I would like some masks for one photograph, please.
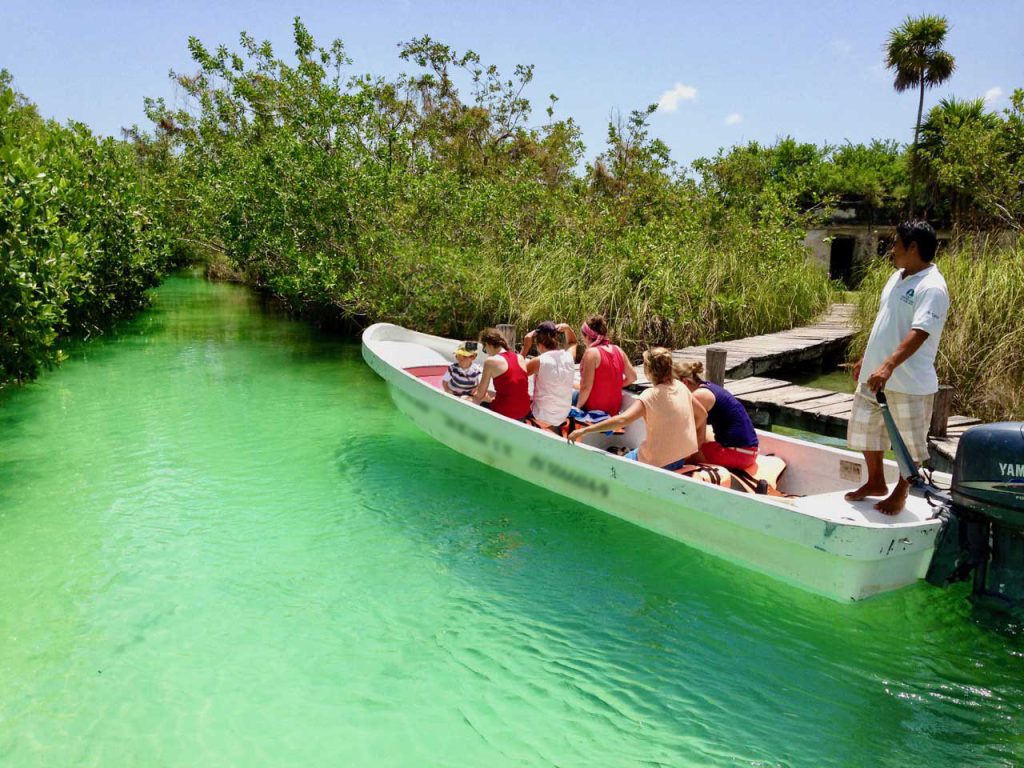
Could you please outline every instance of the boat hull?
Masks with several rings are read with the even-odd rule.
[[[623,459],[601,450],[578,446],[440,392],[382,358],[364,341],[364,359],[386,381],[395,406],[423,431],[463,455],[630,522],[780,580],[839,601],[854,601],[906,586],[923,577],[932,554],[939,523],[891,527],[842,524],[795,511],[791,506],[756,496],[723,489]]]

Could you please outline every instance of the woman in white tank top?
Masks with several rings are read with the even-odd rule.
[[[567,417],[571,407],[575,374],[575,357],[573,351],[578,340],[569,324],[562,323],[557,325],[547,320],[525,336],[522,354],[527,355],[535,340],[541,355],[527,361],[527,374],[534,376],[532,407],[532,415],[538,421],[551,426],[559,426]],[[566,336],[564,348],[559,341],[559,336],[562,332]]]

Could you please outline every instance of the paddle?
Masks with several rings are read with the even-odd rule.
[[[896,425],[888,406],[886,396],[882,390],[878,390],[875,394],[878,403],[881,409],[897,463],[900,469],[901,475],[911,486],[919,486],[924,484],[920,471],[916,465]]]

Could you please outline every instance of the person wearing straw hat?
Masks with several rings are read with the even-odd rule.
[[[442,380],[442,384],[445,391],[456,396],[467,396],[473,393],[482,376],[482,367],[475,362],[478,354],[478,341],[463,341],[455,351],[455,361],[449,365]]]

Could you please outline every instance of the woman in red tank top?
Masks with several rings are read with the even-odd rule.
[[[581,329],[588,348],[584,353],[581,363],[581,377],[577,407],[582,410],[602,411],[614,416],[620,412],[622,401],[622,388],[636,381],[636,373],[624,352],[610,341],[606,322],[603,316],[596,315],[589,318]]]
[[[494,411],[510,418],[521,420],[527,417],[531,410],[531,401],[528,388],[528,376],[524,359],[513,350],[509,350],[506,340],[496,329],[488,328],[481,333],[480,340],[488,357],[483,366],[483,373],[473,397],[474,402],[484,405]],[[489,403],[485,403],[489,387],[493,381],[495,395]]]

